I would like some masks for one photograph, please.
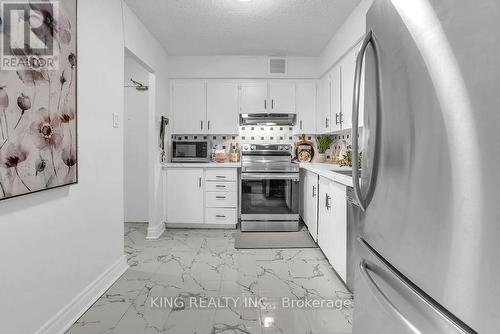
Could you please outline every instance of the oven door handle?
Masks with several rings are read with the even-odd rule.
[[[299,174],[297,173],[242,173],[241,177],[243,181],[244,180],[289,180],[298,181],[299,179]]]

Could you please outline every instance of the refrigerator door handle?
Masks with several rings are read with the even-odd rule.
[[[367,260],[363,259],[360,263],[359,267],[361,276],[368,284],[370,291],[378,302],[383,306],[401,322],[415,334],[424,334],[416,328],[399,310],[389,299],[375,282],[368,272],[369,263]]]
[[[384,265],[383,270],[387,271],[403,285],[411,294],[431,311],[436,315],[435,319],[440,319],[448,324],[449,328],[453,328],[453,333],[468,334],[478,334],[476,332],[459,321],[445,313],[436,305],[410,284],[406,280],[404,277],[389,265],[360,237],[358,237],[358,241],[377,259]],[[369,273],[370,267],[371,265],[374,269],[376,266],[366,259],[362,259],[359,264],[359,268],[361,276],[368,284],[368,288],[375,298],[382,306],[386,306],[387,310],[415,333],[423,334],[420,330],[415,327],[396,307],[383,292]]]
[[[352,127],[352,151],[353,161],[357,161],[357,157],[359,156],[358,139],[359,112],[360,92],[363,59],[368,45],[371,44],[373,49],[374,59],[376,66],[376,78],[377,82],[376,93],[377,97],[376,108],[376,126],[380,128],[381,91],[379,53],[378,46],[374,38],[372,30],[370,30],[366,35],[360,48],[356,61],[353,96]],[[362,211],[365,211],[369,203],[369,195],[367,198],[363,198],[361,191],[359,172],[359,168],[353,168],[353,188],[355,197]],[[376,169],[378,158],[379,133],[377,128],[375,132],[375,151],[368,189],[369,189],[368,194],[373,191],[374,183],[374,176],[376,173]]]

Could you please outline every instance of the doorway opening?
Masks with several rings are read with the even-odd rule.
[[[149,72],[131,53],[126,50],[125,54],[124,89],[124,110],[123,123],[124,145],[124,223],[149,223],[149,175],[150,171],[149,164],[149,148],[148,138],[150,118],[149,111],[150,107]]]

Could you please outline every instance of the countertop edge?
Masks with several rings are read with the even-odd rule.
[[[314,163],[299,163],[299,167],[319,175],[333,181],[344,185],[349,187],[353,187],[353,182],[352,177],[335,172],[332,168],[336,168],[330,165]],[[338,170],[348,170],[351,168],[346,168],[338,167]]]
[[[162,168],[168,169],[169,168],[239,168],[241,167],[241,163],[234,163],[226,162],[222,163],[214,162],[202,162],[200,163],[164,163],[162,164]]]

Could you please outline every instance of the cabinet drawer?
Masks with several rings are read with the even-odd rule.
[[[207,181],[205,185],[205,187],[206,191],[221,192],[236,192],[237,190],[237,183],[235,182],[225,182],[211,181]]]
[[[237,193],[235,192],[206,192],[206,206],[207,208],[212,207],[223,207],[221,208],[228,207],[236,207],[237,205]]]
[[[205,224],[236,224],[237,220],[236,219],[236,209],[232,208],[207,208],[205,211]]]
[[[237,169],[235,168],[207,168],[205,172],[205,176],[206,180],[219,181],[236,181],[237,179]]]

